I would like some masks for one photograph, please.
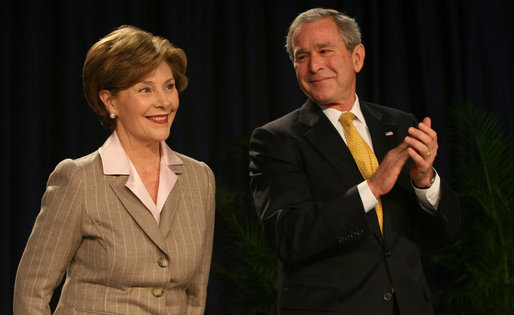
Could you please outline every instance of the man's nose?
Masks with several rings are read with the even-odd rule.
[[[322,67],[322,58],[316,54],[311,54],[310,58],[309,59],[309,71],[313,73],[317,73]]]

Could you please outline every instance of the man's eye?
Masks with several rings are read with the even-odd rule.
[[[296,61],[302,61],[306,59],[306,56],[305,55],[301,55],[296,57]]]

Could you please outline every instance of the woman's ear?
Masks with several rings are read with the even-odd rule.
[[[114,97],[110,91],[108,90],[101,90],[99,93],[99,97],[102,101],[108,112],[117,116],[118,114],[117,107],[116,109]]]

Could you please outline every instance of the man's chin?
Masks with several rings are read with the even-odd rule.
[[[331,103],[329,98],[325,96],[317,95],[310,95],[309,98],[315,103],[322,106],[327,106]]]

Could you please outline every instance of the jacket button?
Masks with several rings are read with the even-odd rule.
[[[385,255],[388,259],[390,257],[391,253],[387,248],[385,251]]]
[[[160,297],[162,296],[164,292],[163,288],[154,288],[152,291],[152,295],[155,297]]]
[[[160,257],[158,260],[158,262],[159,266],[163,268],[168,266],[169,264],[169,260],[165,257]]]
[[[388,292],[386,292],[383,296],[384,301],[388,302],[392,300],[393,298],[393,297],[392,293]]]

